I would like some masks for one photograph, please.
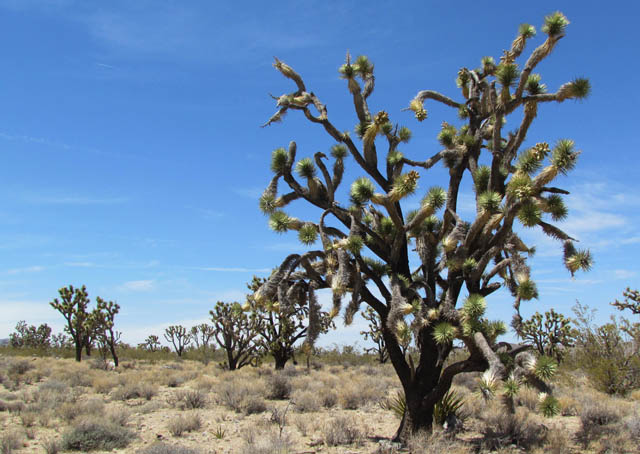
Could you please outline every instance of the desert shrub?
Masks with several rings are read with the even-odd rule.
[[[27,360],[23,359],[15,360],[10,361],[8,366],[6,370],[7,370],[7,374],[11,377],[18,377],[24,375],[26,372],[35,368],[35,365],[31,362]]]
[[[172,388],[180,387],[186,381],[185,377],[181,374],[174,373],[172,374],[165,374],[159,382],[163,385]]]
[[[0,400],[0,412],[9,412],[14,413],[22,411],[25,407],[25,404],[21,401],[12,401]]]
[[[243,408],[243,403],[245,399],[249,394],[249,387],[243,382],[239,381],[235,383],[227,382],[220,385],[217,395],[217,399],[219,403],[237,412],[242,412]]]
[[[410,437],[407,443],[408,453],[415,454],[442,454],[446,453],[465,454],[471,454],[473,451],[471,446],[447,436],[441,432],[432,434],[427,432],[418,432]]]
[[[121,386],[115,389],[112,396],[116,400],[122,400],[122,401],[139,398],[143,398],[150,401],[157,393],[157,388],[151,384],[145,383],[130,383]]]
[[[624,420],[624,427],[631,437],[636,440],[640,440],[640,415],[637,411],[635,414],[631,415]]]
[[[182,446],[170,444],[162,442],[156,442],[151,445],[143,449],[136,451],[136,454],[199,454],[200,451],[190,448]]]
[[[545,454],[565,454],[572,451],[570,449],[571,441],[566,430],[560,427],[553,427],[547,432],[546,436],[546,440],[544,446],[544,450]]]
[[[118,407],[120,408],[111,408],[106,412],[106,416],[107,420],[117,425],[122,426],[126,426],[131,416],[129,409]]]
[[[606,401],[600,400],[599,401],[593,400],[585,403],[582,408],[579,415],[581,425],[576,435],[576,437],[586,449],[593,441],[598,439],[605,435],[615,432],[614,425],[618,423],[621,419],[621,414],[618,408]]]
[[[210,392],[217,384],[217,380],[211,377],[205,376],[201,376],[195,383],[195,387],[200,391],[206,393]]]
[[[16,432],[6,430],[0,437],[0,454],[11,454],[22,445],[22,439],[20,435]]]
[[[97,393],[104,394],[108,394],[111,390],[117,386],[117,382],[116,378],[108,376],[98,376],[93,379],[92,383],[92,387]]]
[[[286,368],[285,370],[277,373],[275,373],[268,377],[266,381],[267,387],[267,398],[272,399],[283,400],[289,398],[291,393],[292,387],[289,376],[285,374]]]
[[[321,401],[318,393],[311,391],[300,390],[295,392],[292,397],[293,402],[297,411],[302,412],[314,412],[318,411],[321,407]]]
[[[546,437],[546,428],[543,426],[532,421],[527,410],[521,407],[516,409],[516,413],[512,414],[502,411],[486,411],[483,415],[483,425],[481,432],[483,436],[482,445],[489,450],[496,450],[507,446],[514,445],[522,449],[527,450],[542,445]]]
[[[37,418],[37,413],[36,413],[32,411],[22,411],[19,416],[20,418],[21,424],[26,428],[32,427],[35,425]]]
[[[338,402],[338,395],[335,391],[331,390],[325,390],[320,396],[321,403],[324,408],[331,408],[335,407]]]
[[[92,451],[96,450],[107,451],[114,449],[126,448],[133,439],[135,435],[130,430],[112,423],[95,420],[89,420],[87,421],[82,421],[67,430],[62,437],[62,448],[66,450],[75,451]]]
[[[85,370],[73,370],[65,375],[64,380],[69,386],[74,387],[90,387],[92,384],[93,378],[94,377]]]
[[[178,437],[182,436],[186,432],[190,432],[198,430],[202,427],[202,421],[200,417],[197,413],[192,413],[188,414],[178,415],[169,422],[167,428],[172,435]]]
[[[534,389],[530,387],[526,386],[521,386],[516,395],[514,399],[515,405],[524,407],[530,411],[534,411],[538,408],[539,402],[539,396],[538,392]]]
[[[292,442],[286,434],[270,433],[265,436],[252,436],[245,439],[241,454],[289,454],[293,453],[292,448]]]
[[[322,431],[322,438],[324,443],[328,446],[350,445],[354,445],[358,446],[362,445],[365,435],[360,426],[362,426],[353,418],[340,416],[324,424]]]
[[[60,443],[56,440],[52,438],[46,438],[41,441],[41,444],[45,452],[45,454],[58,454],[60,450]]]
[[[198,390],[180,390],[175,393],[171,403],[179,408],[183,410],[188,410],[204,408],[206,404],[207,399],[205,394]]]
[[[248,415],[262,413],[266,411],[267,407],[265,402],[263,398],[259,396],[253,395],[247,395],[243,400],[242,405],[242,409],[244,413]]]

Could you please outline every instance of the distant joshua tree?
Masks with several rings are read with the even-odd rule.
[[[96,298],[97,308],[94,314],[97,334],[97,340],[102,349],[108,349],[113,359],[115,368],[119,366],[119,361],[116,350],[118,344],[122,333],[114,329],[114,320],[119,311],[120,306],[112,301],[106,301],[99,297]]]
[[[308,282],[292,274],[288,279],[280,280],[280,288],[273,301],[263,304],[256,304],[251,295],[248,297],[245,309],[249,310],[259,326],[257,330],[258,334],[257,343],[262,349],[274,357],[275,369],[283,369],[288,361],[294,357],[294,346],[298,341],[307,337],[308,331],[309,306],[306,298]],[[312,334],[317,335],[325,333],[334,325],[328,313],[323,311],[318,311],[318,332]],[[255,277],[247,287],[253,292],[257,291],[267,279]]]
[[[159,342],[159,337],[155,335],[149,335],[145,340],[145,341],[137,346],[140,348],[142,348],[148,351],[153,352],[158,351],[161,347],[160,340]]]
[[[24,347],[29,348],[44,349],[51,346],[51,328],[46,323],[38,326],[37,328],[33,325],[27,325],[24,320],[18,322],[13,333],[10,334],[9,339],[9,344],[15,348],[20,348]]]
[[[519,332],[519,336],[524,340],[533,345],[538,354],[555,358],[558,362],[562,361],[568,348],[573,346],[575,341],[576,333],[571,323],[571,319],[567,318],[553,309],[543,315],[537,312],[528,320],[524,321],[521,326]]]
[[[180,325],[172,325],[165,329],[164,336],[166,340],[172,344],[176,353],[181,358],[186,348],[190,344],[192,339],[191,335],[184,326]]]
[[[191,328],[190,333],[192,339],[196,347],[202,354],[204,364],[207,364],[209,360],[209,356],[215,351],[215,347],[211,341],[213,340],[215,332],[214,327],[206,323],[202,323]]]
[[[365,348],[365,352],[376,354],[380,363],[384,363],[390,358],[384,340],[380,317],[377,314],[369,305],[360,315],[369,322],[367,330],[359,332],[366,340],[370,339],[374,343],[374,347],[369,348]],[[404,326],[399,326],[396,333],[399,341],[399,344],[403,354],[406,354],[412,339],[412,333],[410,328],[405,322]]]
[[[214,335],[218,344],[226,352],[226,367],[232,371],[248,365],[256,365],[261,355],[260,346],[257,340],[259,323],[255,317],[247,315],[243,310],[242,306],[237,302],[228,303],[219,301],[210,313],[214,329]]]
[[[627,309],[636,315],[640,315],[640,292],[637,290],[633,290],[628,287],[623,293],[624,301],[621,302],[617,300],[610,304],[619,310],[623,310]]]
[[[406,410],[395,438],[405,442],[412,433],[432,427],[434,407],[443,399],[457,373],[488,370],[499,380],[507,379],[506,357],[515,365],[514,374],[533,380],[536,374],[548,378],[525,347],[499,343],[495,339],[507,330],[505,323],[485,318],[486,298],[504,285],[514,295],[514,328],[518,333],[522,325],[520,303],[538,297],[526,257],[534,251],[516,234],[515,222],[526,228],[538,228],[563,244],[565,265],[571,274],[591,268],[592,260],[589,251],[576,249],[572,237],[550,222],[564,219],[568,212],[561,196],[569,193],[552,185],[557,176],[571,172],[579,155],[572,140],[562,139],[552,146],[543,142],[521,149],[531,125],[544,104],[588,97],[591,83],[582,77],[560,86],[556,93],[547,93],[541,76],[533,71],[555,48],[570,22],[559,11],[546,17],[542,29],[547,38],[518,66],[526,44],[536,33],[534,26],[522,24],[513,43],[497,62],[491,57],[483,57],[479,69],[460,68],[456,77],[460,93],[454,99],[432,90],[419,91],[406,108],[421,122],[427,119],[426,101],[434,101],[453,109],[451,120],[442,122],[436,150],[414,161],[398,149],[411,140],[411,130],[393,120],[387,111],[370,112],[369,99],[375,89],[374,66],[367,57],[348,58],[339,70],[347,85],[357,119],[355,135],[334,124],[320,98],[294,69],[276,58],[274,68],[295,84],[295,91],[276,97],[277,111],[264,126],[283,120],[286,113],[294,110],[325,131],[335,143],[330,149],[333,167],[326,166],[327,156],[322,152],[297,160],[297,144],[272,151],[271,166],[274,176],[260,199],[260,209],[269,216],[269,226],[278,233],[296,231],[301,242],[311,246],[319,237],[322,247],[300,255],[290,255],[253,296],[258,304],[273,302],[281,281],[296,272],[308,279],[309,333],[317,329],[316,289],[333,289],[333,316],[340,311],[345,294],[352,294],[344,316],[349,323],[363,301],[380,316],[383,338],[406,397]],[[416,192],[421,175],[441,161],[448,183],[447,188],[433,187],[427,189],[418,209],[405,213],[400,201]],[[475,191],[476,215],[464,221],[457,204],[464,175],[472,180]],[[397,331],[405,323],[413,330],[418,356],[417,363],[403,353]],[[316,221],[297,219],[283,210],[296,199],[318,209]],[[348,200],[339,201],[347,157],[352,157],[353,174],[361,174],[350,184]],[[447,362],[456,339],[468,350],[468,357],[451,363]],[[280,195],[277,190],[282,179],[288,189]],[[510,131],[505,131],[506,118],[512,118]]]

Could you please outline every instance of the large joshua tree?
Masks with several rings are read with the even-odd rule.
[[[497,65],[492,57],[484,57],[478,69],[460,68],[457,79],[460,93],[456,100],[431,90],[419,91],[408,107],[420,122],[427,118],[424,101],[438,102],[454,109],[463,125],[444,123],[438,136],[439,148],[421,160],[411,160],[401,153],[398,146],[409,141],[412,132],[393,123],[387,111],[370,112],[368,100],[375,87],[374,66],[366,57],[348,58],[338,71],[347,83],[358,123],[355,129],[359,141],[333,123],[324,104],[292,67],[277,59],[273,67],[295,84],[296,90],[276,98],[278,110],[264,126],[280,121],[291,110],[301,112],[308,121],[323,128],[336,143],[331,148],[332,170],[324,163],[329,159],[322,151],[296,161],[296,142],[272,152],[271,167],[275,175],[260,199],[260,209],[270,216],[269,224],[275,232],[297,231],[301,242],[312,245],[319,235],[323,249],[290,255],[253,297],[259,302],[271,300],[290,273],[301,272],[312,282],[308,289],[311,324],[317,319],[316,289],[331,288],[333,293],[333,316],[339,312],[344,295],[352,294],[344,315],[348,324],[363,302],[375,310],[382,320],[383,337],[406,397],[406,410],[395,438],[402,441],[412,432],[432,427],[434,405],[447,393],[456,374],[487,370],[494,376],[506,379],[505,359],[511,357],[516,366],[512,372],[542,385],[533,375],[535,363],[524,347],[495,342],[507,329],[503,322],[485,319],[486,298],[504,285],[514,296],[514,329],[521,328],[520,304],[537,296],[536,284],[531,280],[526,256],[533,251],[514,230],[517,221],[527,228],[538,228],[564,245],[564,264],[571,274],[591,266],[590,252],[576,249],[572,237],[547,220],[558,221],[568,215],[562,196],[569,192],[550,185],[558,175],[567,174],[574,166],[579,154],[571,140],[559,140],[552,148],[544,141],[523,149],[526,135],[542,104],[586,97],[591,87],[587,79],[578,78],[561,86],[555,93],[548,93],[535,69],[564,36],[568,20],[559,12],[546,17],[542,29],[547,37],[520,66],[518,62],[527,42],[536,34],[533,26],[523,23],[509,50],[505,51]],[[448,175],[448,188],[430,187],[417,210],[405,214],[400,201],[416,191],[420,175],[442,161]],[[474,219],[463,220],[458,209],[459,190],[465,174],[474,181],[476,212]],[[318,222],[300,220],[282,211],[290,202],[301,199],[320,209]],[[416,362],[403,354],[395,330],[407,322],[414,331],[418,356]],[[350,200],[338,202],[347,156],[351,156],[360,175],[349,187]],[[455,339],[463,343],[469,354],[464,360],[447,363]],[[505,119],[510,116],[521,119],[511,133],[504,130]],[[288,186],[287,193],[277,194],[280,179]]]

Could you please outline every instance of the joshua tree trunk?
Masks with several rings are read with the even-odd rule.
[[[232,351],[228,349],[227,350],[227,357],[229,370],[232,371],[236,370],[237,366],[237,360],[234,356]]]
[[[117,355],[116,352],[114,343],[109,343],[109,346],[110,350],[114,363],[114,367],[116,367],[117,368],[119,364],[119,360]]]
[[[82,356],[83,345],[76,342],[75,349],[75,359],[77,362],[81,362]]]
[[[285,366],[289,358],[287,355],[280,352],[274,354],[275,365],[275,369],[278,370],[284,369]]]

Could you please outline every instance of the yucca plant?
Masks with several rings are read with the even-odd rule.
[[[434,405],[433,417],[434,423],[441,426],[443,425],[453,416],[460,420],[462,416],[461,411],[464,405],[464,400],[455,390],[450,390]]]
[[[345,322],[350,322],[363,303],[379,315],[381,335],[406,397],[406,412],[395,438],[405,442],[412,433],[430,428],[434,408],[458,373],[490,370],[484,385],[484,396],[494,395],[512,370],[546,393],[549,365],[535,372],[525,367],[531,353],[496,342],[506,329],[504,322],[488,319],[477,295],[490,304],[491,294],[506,287],[514,298],[513,327],[522,327],[521,304],[538,296],[527,260],[536,248],[524,242],[518,233],[521,224],[562,242],[564,264],[568,271],[588,270],[593,261],[589,252],[575,249],[573,237],[552,223],[567,216],[556,179],[574,168],[580,153],[573,142],[565,138],[551,148],[545,141],[523,149],[530,127],[548,103],[585,98],[591,89],[587,79],[572,79],[555,92],[546,88],[536,70],[565,34],[569,21],[560,13],[553,13],[543,20],[541,43],[525,57],[526,47],[536,38],[534,26],[523,24],[497,64],[493,57],[482,58],[480,69],[460,68],[453,76],[459,88],[454,98],[432,90],[420,90],[406,107],[419,123],[428,119],[426,103],[439,102],[460,116],[460,126],[442,122],[430,155],[414,158],[398,145],[408,142],[412,134],[401,124],[415,119],[398,117],[392,110],[372,110],[368,104],[375,86],[374,64],[362,57],[353,60],[349,54],[339,69],[358,120],[354,138],[345,126],[334,123],[319,95],[306,86],[301,75],[277,59],[274,67],[294,85],[292,91],[277,99],[277,111],[264,126],[280,122],[288,111],[295,110],[328,134],[331,159],[321,152],[296,158],[300,150],[292,141],[286,151],[279,149],[272,154],[274,177],[269,184],[269,196],[259,204],[270,217],[269,225],[278,233],[295,232],[305,245],[319,237],[321,246],[302,254],[291,254],[256,293],[256,302],[266,304],[284,291],[279,284],[289,276],[304,278],[310,284],[307,292],[325,288],[333,291],[331,315],[336,317],[343,309]],[[459,194],[467,172],[473,181],[476,209],[471,217],[459,211]],[[299,220],[285,211],[294,199],[319,209],[318,218]],[[432,181],[439,163],[444,165],[447,188],[420,187],[422,182]],[[419,348],[413,356],[406,356],[400,346],[407,326]],[[457,342],[465,346],[469,357],[451,363],[447,361]],[[416,192],[425,195],[416,209],[406,210],[405,199]],[[346,164],[353,166],[346,199],[342,185]],[[282,180],[288,187],[282,196],[274,190]]]

